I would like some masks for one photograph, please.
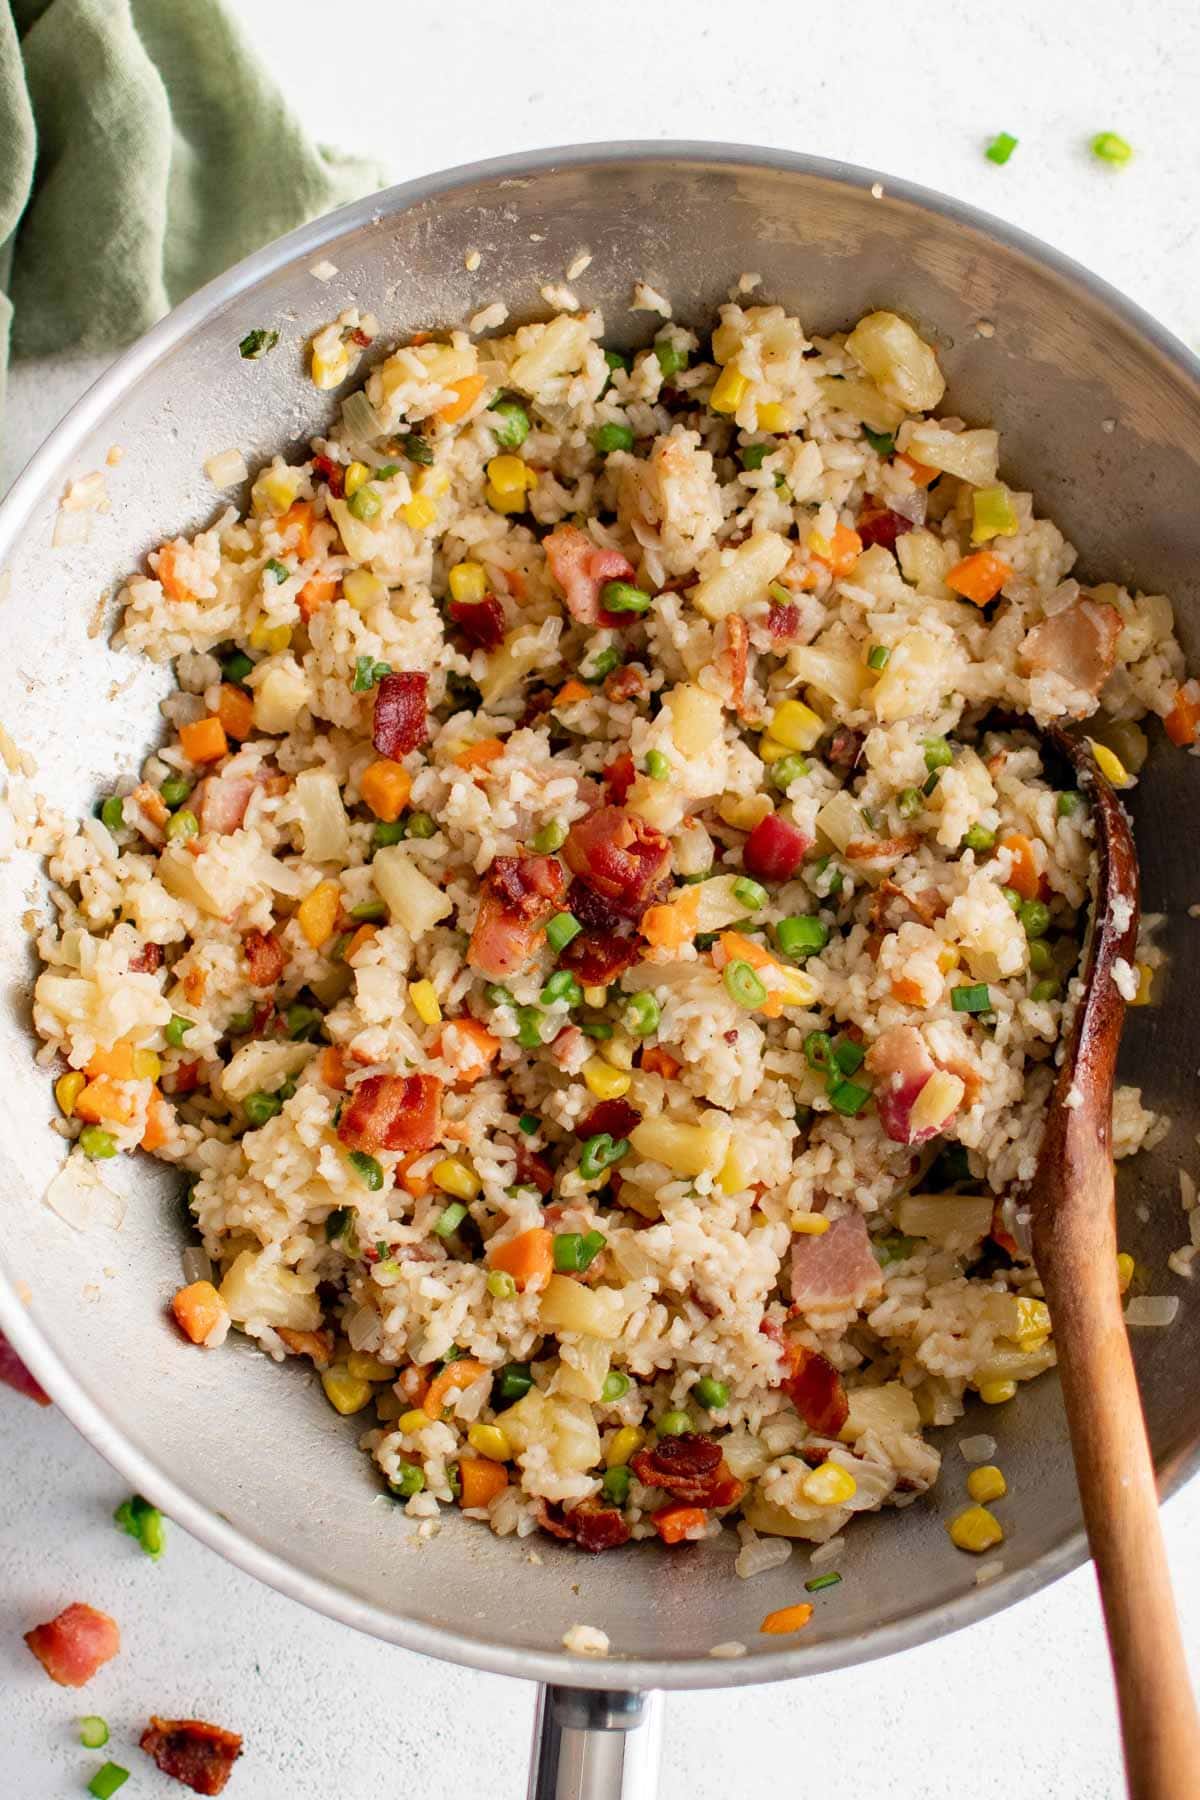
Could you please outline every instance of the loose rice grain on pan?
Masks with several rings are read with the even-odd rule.
[[[184,1170],[212,1281],[191,1280],[174,1301],[183,1334],[215,1347],[231,1322],[272,1355],[310,1358],[332,1406],[369,1424],[363,1443],[422,1531],[455,1503],[502,1534],[551,1533],[592,1551],[642,1537],[686,1544],[742,1520],[741,1573],[778,1558],[763,1539],[838,1545],[855,1513],[906,1503],[936,1480],[941,1456],[926,1431],[958,1419],[970,1391],[1032,1379],[1055,1361],[1036,1273],[1012,1231],[1036,1149],[1088,902],[1093,827],[1083,798],[1054,791],[1032,735],[988,725],[992,708],[1060,719],[1159,714],[1180,742],[1194,716],[1167,599],[1073,578],[1074,549],[1001,474],[997,433],[938,413],[944,385],[933,350],[889,312],[814,344],[780,306],[727,305],[709,343],[675,322],[632,357],[605,352],[600,314],[565,312],[479,344],[463,331],[394,348],[310,456],[259,471],[247,515],[163,544],[123,588],[121,645],[177,671],[163,746],[82,824],[17,809],[49,859],[58,923],[42,932],[35,1012],[75,1160],[146,1149]],[[377,329],[352,308],[313,340],[313,379],[341,382]],[[1113,1139],[1129,1154],[1159,1125],[1132,1089],[1118,1095]],[[670,316],[667,298],[640,284],[636,304]]]

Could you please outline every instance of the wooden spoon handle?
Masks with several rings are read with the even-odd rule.
[[[1073,1259],[1060,1242],[1045,1285],[1053,1319],[1060,1374],[1087,1531],[1100,1587],[1115,1675],[1129,1789],[1132,1800],[1195,1800],[1200,1793],[1200,1732],[1161,1534],[1155,1479],[1116,1277],[1114,1241],[1105,1259],[1112,1278],[1104,1279],[1094,1260],[1090,1268],[1071,1268]]]

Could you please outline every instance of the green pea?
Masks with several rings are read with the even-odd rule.
[[[657,1031],[662,1011],[653,993],[643,990],[630,997],[623,1011],[622,1022],[626,1030],[634,1037],[647,1037]]]
[[[437,826],[430,813],[418,811],[409,815],[407,823],[407,835],[411,838],[422,840],[430,839],[436,834]]]
[[[114,795],[110,795],[102,802],[99,814],[101,821],[111,833],[119,830],[124,826],[123,803],[121,797]]]
[[[191,792],[193,784],[185,775],[173,775],[164,780],[160,788],[161,797],[168,808],[173,810],[181,805]]]
[[[169,841],[185,841],[199,835],[199,820],[190,809],[182,809],[175,812],[168,821],[164,832]]]
[[[372,849],[377,849],[390,846],[402,841],[405,835],[405,826],[402,820],[393,821],[377,821],[372,830]]]
[[[582,990],[576,977],[568,970],[560,969],[551,974],[541,991],[539,998],[542,1006],[548,1006],[560,1001],[564,1002],[570,1007],[580,1005],[583,997]]]
[[[707,1410],[720,1410],[728,1406],[731,1390],[726,1382],[705,1376],[696,1383],[692,1391],[697,1402]]]
[[[1058,793],[1056,801],[1056,813],[1059,818],[1068,818],[1073,816],[1079,811],[1083,804],[1082,797],[1077,791],[1067,790]]]
[[[945,737],[926,737],[924,741],[924,759],[927,770],[932,772],[947,766],[953,761],[953,750]]]
[[[963,847],[976,852],[986,852],[994,847],[996,840],[996,832],[976,824],[971,826],[965,834],[962,843]]]
[[[748,471],[757,471],[761,469],[765,459],[774,447],[768,443],[754,443],[743,447],[739,454],[744,469]]]
[[[1050,945],[1042,937],[1029,941],[1028,950],[1030,968],[1035,974],[1044,975],[1054,966],[1054,960]]]
[[[593,436],[593,445],[597,452],[604,455],[617,451],[632,451],[634,444],[634,433],[628,425],[612,422],[608,422],[598,427]]]
[[[669,337],[661,337],[655,340],[654,348],[662,376],[668,379],[686,368],[688,360],[688,351]]]
[[[657,749],[652,749],[646,753],[645,764],[646,774],[655,781],[663,781],[669,779],[671,772],[671,766],[668,758],[663,752]]]
[[[676,1436],[688,1433],[692,1430],[692,1419],[686,1411],[678,1409],[669,1411],[661,1416],[656,1423],[656,1430],[660,1436]]]
[[[252,1126],[260,1127],[282,1110],[282,1103],[277,1094],[271,1094],[258,1090],[247,1095],[243,1101],[243,1110],[248,1121]]]
[[[1046,1002],[1056,997],[1060,990],[1060,985],[1056,978],[1047,978],[1037,982],[1031,990],[1031,998],[1037,1002]]]
[[[519,401],[510,398],[498,401],[489,409],[493,417],[492,431],[497,443],[505,450],[515,450],[525,442],[531,427],[529,416],[524,407]]]
[[[116,1145],[112,1134],[95,1125],[88,1125],[80,1132],[78,1140],[79,1145],[85,1156],[91,1160],[106,1160],[116,1155]]]
[[[1017,915],[1028,939],[1036,939],[1044,936],[1050,925],[1050,911],[1048,906],[1040,900],[1024,900],[1017,909]]]
[[[808,774],[811,766],[808,758],[799,754],[790,754],[781,758],[770,766],[770,777],[773,784],[785,793],[794,781]]]
[[[601,1490],[605,1499],[615,1506],[620,1507],[627,1502],[632,1481],[632,1472],[627,1465],[619,1465],[605,1471],[601,1484]]]
[[[382,508],[382,500],[377,490],[369,484],[365,484],[354,492],[346,502],[348,509],[353,516],[362,522],[368,522],[378,517]]]
[[[400,1464],[397,1475],[388,1483],[392,1493],[403,1499],[410,1498],[423,1490],[425,1486],[425,1476],[422,1468],[418,1465],[405,1461]]]
[[[543,855],[553,854],[564,844],[569,830],[562,821],[555,819],[545,824],[535,835],[531,841],[531,848],[535,853]]]
[[[602,1403],[611,1404],[622,1398],[628,1391],[631,1385],[630,1378],[624,1371],[611,1370],[604,1379],[601,1397]]]
[[[167,1023],[164,1033],[167,1044],[174,1048],[182,1047],[185,1034],[194,1027],[195,1022],[178,1015],[173,1015]]]

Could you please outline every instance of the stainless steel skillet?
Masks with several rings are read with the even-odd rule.
[[[116,769],[132,767],[153,735],[162,679],[93,636],[98,599],[162,537],[213,517],[217,502],[200,466],[211,453],[237,445],[250,463],[321,428],[334,406],[308,383],[299,351],[307,336],[351,300],[378,313],[388,334],[457,323],[497,297],[518,317],[540,311],[539,289],[586,247],[594,261],[576,285],[583,302],[602,306],[612,337],[645,342],[655,321],[626,310],[637,277],[669,293],[678,316],[705,323],[745,270],[763,277],[755,297],[783,301],[814,330],[834,328],[881,304],[909,313],[937,340],[955,410],[1003,431],[1006,469],[1086,551],[1083,568],[1172,595],[1193,660],[1200,645],[1200,368],[1164,330],[1075,265],[971,209],[862,171],[775,152],[715,145],[585,146],[507,159],[407,184],[293,234],[205,289],[137,343],[75,408],[0,505],[0,721],[38,763],[34,784],[53,803],[82,810]],[[300,1601],[406,1647],[548,1684],[538,1795],[631,1793],[639,1692],[771,1680],[870,1659],[957,1628],[1030,1593],[1080,1562],[1085,1550],[1059,1398],[1049,1376],[1004,1411],[986,1410],[1012,1489],[1003,1575],[981,1588],[941,1526],[958,1489],[857,1525],[847,1544],[843,1583],[803,1637],[783,1648],[756,1631],[765,1611],[797,1597],[792,1567],[744,1583],[733,1576],[730,1544],[670,1555],[630,1549],[589,1560],[547,1539],[538,1553],[455,1518],[425,1543],[378,1493],[354,1432],[300,1376],[240,1347],[202,1358],[179,1347],[160,1307],[177,1283],[181,1226],[174,1182],[158,1167],[123,1167],[124,1224],[75,1232],[41,1202],[62,1148],[49,1129],[48,1081],[33,1067],[27,1005],[34,961],[20,925],[39,878],[25,857],[0,863],[0,1046],[6,1126],[0,1141],[0,1324],[82,1432],[140,1489],[213,1547]],[[1194,1468],[1200,1443],[1200,1311],[1164,1262],[1184,1236],[1174,1174],[1200,1127],[1193,995],[1200,980],[1200,937],[1186,910],[1200,894],[1195,818],[1200,761],[1157,748],[1135,798],[1147,911],[1164,911],[1171,966],[1160,1006],[1131,1015],[1122,1073],[1175,1118],[1170,1138],[1122,1175],[1122,1244],[1157,1272],[1153,1291],[1185,1293],[1174,1328],[1138,1335],[1136,1347],[1155,1455],[1166,1487]],[[125,448],[87,542],[52,549],[57,502],[68,480],[102,464],[110,444]],[[562,1634],[579,1621],[603,1627],[614,1647],[607,1661],[569,1657]],[[260,325],[280,329],[280,348],[256,364],[238,358],[238,339]],[[747,1647],[738,1661],[708,1655],[733,1640]],[[322,260],[339,270],[326,285],[309,273]]]

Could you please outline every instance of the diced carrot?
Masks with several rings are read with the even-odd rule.
[[[652,1521],[664,1544],[673,1545],[683,1540],[688,1532],[705,1524],[707,1517],[706,1511],[698,1507],[680,1503],[666,1506],[652,1515]]]
[[[318,1064],[320,1078],[327,1086],[337,1090],[344,1090],[346,1078],[345,1061],[341,1047],[337,1045],[326,1045],[319,1054]]]
[[[1008,883],[1023,899],[1032,900],[1038,898],[1040,878],[1031,841],[1024,834],[1013,832],[1001,837],[1000,848],[1010,851],[1011,863]]]
[[[962,597],[981,607],[992,601],[1015,572],[1005,560],[993,552],[982,550],[969,555],[954,566],[945,577],[947,585]]]
[[[675,900],[651,907],[642,915],[639,927],[640,932],[653,947],[675,950],[690,942],[699,929],[700,890],[698,884],[686,888]]]
[[[755,969],[777,966],[775,960],[765,948],[735,931],[728,930],[721,932],[719,942],[727,960],[744,960]]]
[[[165,826],[170,816],[169,810],[159,791],[144,781],[134,789],[131,797],[150,821],[161,828]]]
[[[155,1152],[165,1144],[169,1136],[172,1113],[156,1085],[151,1091],[147,1109],[146,1121],[139,1147],[148,1152]]]
[[[365,923],[357,928],[346,947],[343,958],[346,963],[353,964],[355,957],[377,934],[378,928],[375,924]]]
[[[121,1041],[108,1048],[99,1048],[95,1050],[85,1068],[86,1075],[91,1079],[106,1077],[116,1080],[130,1080],[134,1078],[133,1065],[133,1046],[125,1041]]]
[[[661,1046],[653,1046],[643,1050],[640,1067],[647,1072],[657,1074],[665,1080],[671,1080],[677,1075],[682,1065],[671,1053]]]
[[[941,471],[922,463],[905,453],[899,453],[894,460],[906,468],[914,485],[921,487],[928,486],[937,479]]]
[[[341,902],[341,890],[337,882],[324,879],[308,893],[297,908],[296,919],[307,942],[313,949],[319,949],[333,934]]]
[[[306,622],[323,606],[334,600],[337,596],[339,588],[339,579],[334,575],[313,575],[298,592],[297,603],[302,617]]]
[[[825,564],[836,577],[842,577],[851,572],[863,550],[862,540],[858,533],[839,521],[828,541],[829,551],[813,551],[814,559]]]
[[[487,1367],[480,1361],[465,1356],[450,1362],[432,1379],[421,1407],[432,1421],[441,1419],[446,1394],[452,1389],[463,1391],[481,1377],[488,1373]]]
[[[904,1004],[914,1006],[923,1006],[925,1002],[925,993],[921,983],[908,976],[893,977],[891,984],[891,992],[893,997]]]
[[[395,1173],[397,1182],[414,1198],[424,1198],[432,1191],[433,1185],[431,1175],[427,1172],[419,1174],[413,1172],[413,1165],[427,1157],[428,1153],[424,1151],[417,1151],[400,1160],[396,1166]]]
[[[497,737],[488,737],[466,746],[454,758],[455,765],[465,770],[486,768],[503,755],[505,747],[503,741]]]
[[[212,1283],[202,1280],[190,1284],[177,1291],[171,1303],[171,1310],[178,1327],[192,1343],[201,1344],[222,1321],[228,1312],[225,1303]]]
[[[422,1366],[414,1363],[405,1368],[399,1375],[396,1383],[412,1407],[421,1409],[430,1384],[430,1377]]]
[[[502,1464],[485,1457],[460,1457],[458,1463],[461,1489],[459,1502],[463,1508],[483,1508],[508,1485],[508,1474]]]
[[[219,760],[227,754],[228,746],[225,730],[219,717],[210,715],[180,727],[180,743],[184,753],[194,765]]]
[[[452,1021],[453,1035],[447,1041],[447,1032],[443,1032],[434,1053],[451,1063],[458,1071],[457,1087],[470,1085],[484,1075],[499,1049],[499,1039],[477,1020],[467,1014]]]
[[[302,558],[308,558],[312,553],[313,548],[312,531],[314,520],[314,515],[311,503],[307,501],[297,501],[277,520],[277,528],[282,532],[294,530],[296,534],[296,546]]]
[[[490,1268],[510,1274],[521,1291],[538,1290],[545,1286],[553,1272],[553,1235],[548,1229],[540,1227],[528,1230],[500,1245],[488,1248],[487,1259]]]
[[[452,391],[456,393],[457,399],[438,410],[437,416],[445,423],[455,423],[465,415],[484,387],[485,377],[483,373],[474,373],[447,384]]]
[[[813,1606],[808,1603],[800,1603],[773,1611],[765,1616],[759,1628],[761,1633],[770,1634],[789,1634],[803,1629],[810,1622],[813,1612]]]
[[[254,730],[253,703],[251,698],[242,688],[225,682],[220,688],[216,715],[227,736],[240,742],[251,736]]]
[[[1181,747],[1193,745],[1200,734],[1200,682],[1189,680],[1177,690],[1172,706],[1164,718],[1164,724],[1167,734],[1173,743]]]
[[[198,1005],[204,998],[207,980],[206,970],[201,967],[192,967],[183,976],[182,985],[185,996],[190,1003]]]
[[[158,558],[157,577],[166,595],[174,601],[184,601],[192,598],[190,592],[177,576],[175,566],[175,547],[168,544],[161,548]]]
[[[502,572],[509,594],[519,602],[524,600],[527,590],[526,578],[524,572],[518,568],[512,568]]]
[[[407,805],[411,794],[412,779],[404,765],[389,758],[381,758],[369,765],[360,779],[361,797],[377,819],[389,823],[396,821]]]
[[[101,1076],[89,1082],[76,1099],[74,1109],[76,1116],[88,1122],[126,1123],[133,1114],[133,1101],[108,1078]]]
[[[562,707],[589,698],[591,694],[591,689],[581,681],[573,678],[566,682],[554,697],[554,707]]]

